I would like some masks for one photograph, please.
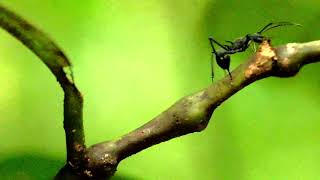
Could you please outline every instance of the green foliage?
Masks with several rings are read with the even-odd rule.
[[[303,28],[282,28],[268,33],[273,39],[273,45],[297,41],[301,42],[319,39],[320,32],[318,30],[318,13],[319,2],[315,0],[299,1],[240,1],[178,0],[174,1],[162,0],[135,1],[131,0],[99,0],[95,1],[73,0],[33,0],[29,1],[7,0],[2,3],[51,36],[73,63],[76,83],[84,95],[84,117],[86,138],[89,145],[95,143],[120,136],[143,124],[181,98],[210,84],[210,48],[207,38],[210,34],[220,41],[234,39],[257,30],[270,21],[290,21],[302,24]],[[269,78],[255,83],[241,91],[224,103],[215,112],[212,120],[205,131],[166,142],[148,149],[121,162],[116,179],[136,179],[143,180],[166,179],[180,179],[189,180],[200,179],[245,180],[270,179],[318,179],[320,117],[319,100],[320,81],[317,73],[320,68],[319,63],[305,67],[296,77],[288,79]],[[1,138],[0,151],[0,174],[6,173],[4,177],[8,179],[16,179],[27,173],[29,179],[46,179],[61,168],[65,153],[65,141],[62,122],[63,94],[53,75],[49,71],[31,52],[4,31],[0,31],[0,134]],[[232,70],[253,52],[248,52],[232,56]],[[215,66],[217,79],[225,74]],[[39,166],[49,167],[42,170]],[[33,154],[27,157],[23,154]],[[39,154],[46,154],[39,158]]]

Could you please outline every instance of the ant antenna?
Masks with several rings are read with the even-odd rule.
[[[275,23],[270,23],[263,27],[258,33],[261,34],[263,32],[269,31],[271,29],[282,26],[294,25],[295,26],[303,26],[301,25],[296,23],[286,22],[277,22]]]
[[[293,24],[289,22],[277,22],[275,23],[270,23],[263,27],[258,33],[261,33],[266,30],[267,31],[266,29],[272,25],[278,25],[276,24],[280,25]]]

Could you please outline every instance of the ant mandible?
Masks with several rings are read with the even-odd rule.
[[[232,77],[230,71],[230,54],[234,54],[238,52],[242,52],[246,50],[249,46],[251,42],[254,42],[260,44],[265,40],[271,40],[265,36],[262,35],[262,33],[274,28],[282,26],[292,25],[297,26],[302,26],[299,24],[288,22],[277,22],[275,23],[270,23],[265,26],[259,31],[255,33],[246,35],[237,39],[233,41],[235,42],[230,41],[226,41],[231,45],[221,44],[210,36],[209,39],[212,49],[213,50],[212,55],[215,55],[218,66],[224,70],[227,70],[229,75],[232,81]],[[211,65],[211,74],[212,82],[214,77],[213,66],[213,58],[212,56]],[[217,51],[216,50],[214,46],[214,43],[223,49],[221,49]]]

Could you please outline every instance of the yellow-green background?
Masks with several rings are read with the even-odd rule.
[[[205,87],[210,84],[210,49],[207,38],[211,34],[220,41],[231,40],[250,32],[254,32],[270,21],[291,21],[303,24],[303,28],[288,27],[280,28],[268,33],[273,39],[275,45],[290,42],[301,42],[320,39],[320,2],[316,0],[267,0],[261,1],[209,0],[3,0],[0,3],[23,16],[54,39],[73,62],[76,82],[84,96],[84,125],[88,145],[120,136],[150,120],[180,98]],[[320,180],[320,64],[314,64],[305,67],[296,77],[287,79],[269,78],[255,83],[244,89],[225,102],[216,110],[210,123],[205,131],[175,139],[148,149],[121,162],[115,179],[130,180],[305,180]],[[52,74],[39,59],[15,39],[1,29],[0,34],[0,179],[49,179],[63,166],[65,154],[63,125],[62,124],[63,96],[62,91]],[[245,53],[232,55],[232,69],[253,53],[249,50]],[[225,74],[216,67],[216,80]]]

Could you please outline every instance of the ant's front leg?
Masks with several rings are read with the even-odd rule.
[[[256,46],[254,42],[252,48],[253,46],[253,51],[255,54],[256,50]]]
[[[230,41],[226,40],[228,41],[224,41],[226,42],[232,45],[231,46],[235,45],[234,44],[234,42]]]

